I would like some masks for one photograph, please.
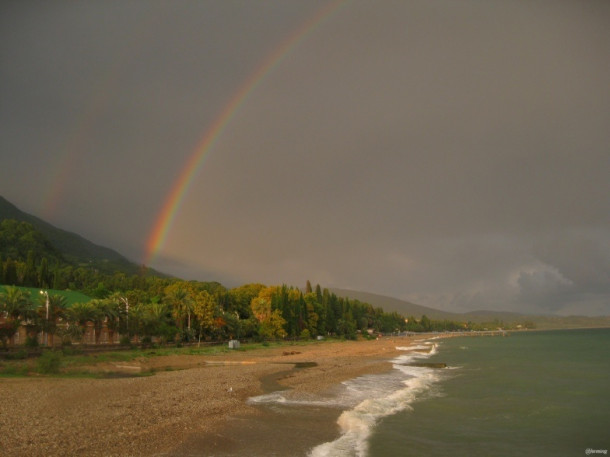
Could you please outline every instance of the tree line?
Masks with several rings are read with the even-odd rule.
[[[187,342],[247,338],[261,341],[291,338],[309,339],[319,336],[332,336],[355,339],[358,333],[405,331],[405,319],[397,313],[388,313],[369,304],[338,296],[319,286],[310,292],[287,286],[268,286],[261,284],[248,284],[228,290],[220,284],[146,277],[150,289],[106,290],[105,296],[83,303],[68,305],[64,296],[43,290],[40,295],[33,297],[28,291],[15,286],[4,286],[4,291],[0,295],[0,339],[6,348],[20,328],[24,326],[27,337],[26,344],[36,345],[41,334],[45,337],[45,344],[54,345],[57,337],[64,343],[81,341],[88,328],[92,328],[95,342],[99,343],[104,329],[109,340],[114,341],[116,335],[122,335],[123,341],[148,342],[154,340],[162,342]]]

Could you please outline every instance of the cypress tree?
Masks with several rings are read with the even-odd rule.
[[[312,286],[309,280],[307,280],[306,285],[305,293],[311,293],[312,291]]]
[[[321,288],[319,284],[317,284],[315,289],[316,299],[318,303],[321,303],[322,301],[322,293]]]
[[[59,269],[57,266],[52,275],[53,281],[53,289],[57,290],[61,289],[60,282],[60,276]]]
[[[49,288],[50,282],[50,278],[48,266],[48,261],[46,257],[43,257],[39,268],[38,281],[38,285],[43,288]]]
[[[35,266],[35,256],[33,250],[29,250],[27,256],[26,266],[25,273],[23,281],[25,286],[36,287],[37,285],[37,274]]]
[[[4,284],[11,285],[17,285],[17,270],[15,262],[9,257],[5,263],[4,272]]]

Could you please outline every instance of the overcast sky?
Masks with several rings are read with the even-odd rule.
[[[218,280],[229,287],[248,282],[301,285],[307,280],[323,285],[385,294],[445,310],[460,312],[479,309],[568,314],[610,314],[610,1],[435,0],[359,1],[346,2],[304,37],[252,91],[208,155],[184,199],[166,241],[151,266],[187,279]],[[239,88],[281,44],[329,2],[308,0],[218,1],[133,1],[86,2],[2,1],[0,11],[0,194],[22,209],[141,262],[145,257],[145,245],[162,205],[197,144]]]

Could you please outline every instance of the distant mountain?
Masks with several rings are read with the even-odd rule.
[[[442,311],[395,298],[366,292],[335,288],[329,288],[329,291],[336,295],[353,299],[379,307],[383,308],[387,312],[397,312],[405,316],[413,316],[418,318],[425,314],[428,317],[435,320],[456,320],[461,319],[461,314]]]
[[[130,275],[137,274],[141,267],[112,249],[95,244],[77,234],[60,229],[32,215],[25,213],[0,195],[0,221],[7,219],[12,219],[29,223],[47,239],[66,261],[76,266],[85,266],[95,268],[101,272],[111,274],[117,271]],[[153,272],[161,276],[166,276],[157,272]]]
[[[481,310],[464,313],[457,313],[447,312],[386,296],[370,293],[329,287],[329,291],[334,293],[338,296],[342,296],[368,303],[376,307],[382,307],[384,311],[391,312],[395,311],[404,316],[412,316],[419,318],[424,314],[432,320],[449,320],[462,322],[485,323],[497,320],[506,323],[530,321],[534,323],[538,329],[558,329],[604,327],[610,327],[610,316],[595,317],[573,316],[531,315],[512,312]]]

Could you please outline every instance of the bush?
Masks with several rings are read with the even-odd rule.
[[[70,346],[71,345],[65,345],[64,347],[63,345],[61,351],[63,355],[69,356],[74,355],[79,355],[83,353],[82,349]]]
[[[62,357],[61,353],[54,351],[45,351],[38,359],[36,365],[38,373],[45,374],[54,374],[59,373],[60,367],[61,367]]]
[[[7,365],[0,367],[0,373],[4,376],[27,376],[28,372],[27,367],[19,365],[11,364],[12,365]]]
[[[36,337],[27,336],[26,339],[25,343],[25,347],[34,348],[38,347],[39,345],[38,341]]]
[[[307,340],[311,339],[311,335],[309,330],[307,329],[303,329],[300,335],[301,340],[302,339]]]
[[[20,349],[19,351],[11,353],[7,353],[5,357],[8,360],[22,360],[27,358],[28,354],[26,350],[24,349]]]
[[[161,340],[161,344],[167,344],[167,342],[173,341],[176,339],[176,335],[180,332],[178,328],[172,325],[163,324],[160,329],[159,335]]]
[[[131,341],[129,336],[127,335],[123,335],[120,339],[120,345],[125,346],[129,346],[131,345]]]
[[[61,346],[64,347],[68,347],[72,345],[73,343],[71,337],[68,335],[63,335],[61,339]]]

